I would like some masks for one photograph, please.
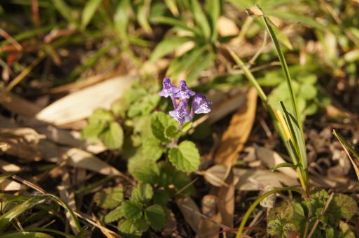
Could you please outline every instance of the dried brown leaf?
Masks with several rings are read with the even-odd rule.
[[[183,197],[185,198],[180,198],[175,201],[177,205],[181,211],[186,221],[197,234],[199,230],[199,228],[200,222],[202,218],[202,215],[198,207],[194,201],[189,197]]]
[[[271,150],[264,147],[256,147],[255,150],[256,156],[267,168],[271,169],[275,167],[276,165],[287,162],[279,155],[279,154],[274,151]],[[297,176],[296,172],[293,168],[287,167],[281,167],[283,168],[278,168],[277,170],[286,175],[292,178],[297,178]]]
[[[226,131],[224,133],[222,137],[220,145],[214,156],[216,164],[222,164],[227,166],[232,167],[238,157],[238,153],[244,148],[244,145],[248,138],[252,128],[254,122],[256,109],[257,99],[257,93],[254,88],[250,88],[247,93],[247,99],[245,105],[238,110],[232,117],[230,124]]]

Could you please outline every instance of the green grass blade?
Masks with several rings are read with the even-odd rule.
[[[91,20],[94,15],[94,14],[102,1],[103,0],[89,0],[86,4],[82,13],[81,26],[82,29],[85,29],[88,24]]]
[[[0,231],[5,229],[10,223],[13,219],[20,215],[29,209],[45,201],[43,197],[32,197],[19,204],[12,208],[8,211],[0,216]]]
[[[191,41],[191,38],[187,37],[180,37],[174,36],[172,37],[168,37],[162,40],[156,47],[151,55],[150,60],[152,62],[153,62],[166,55],[170,53],[185,43]]]
[[[279,42],[275,33],[266,16],[263,16],[264,22],[267,29],[271,37],[276,49],[285,77],[286,78],[291,97],[291,101],[295,116],[297,121],[300,122],[300,116],[298,110],[294,93],[292,85],[292,81],[286,61],[280,46]],[[299,123],[300,127],[301,129],[301,123]]]
[[[236,237],[237,238],[242,238],[242,234],[244,230],[246,224],[250,216],[259,203],[271,195],[279,192],[288,191],[294,191],[300,193],[300,190],[296,187],[285,187],[283,188],[277,188],[263,194],[256,199],[247,210],[241,221]]]
[[[76,24],[76,20],[73,16],[71,7],[68,6],[64,0],[53,0],[53,3],[57,11],[70,23]]]
[[[211,32],[209,23],[207,18],[198,0],[191,0],[190,2],[193,15],[196,22],[200,27],[202,32],[205,39],[209,39],[210,35]]]
[[[10,233],[1,235],[1,238],[52,238],[53,236],[40,232],[27,232],[26,231],[22,232]]]

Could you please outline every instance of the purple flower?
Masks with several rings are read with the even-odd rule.
[[[194,97],[194,98],[192,102],[192,111],[196,114],[203,114],[208,113],[212,110],[211,109],[210,107],[211,103],[204,95],[197,93]]]
[[[191,121],[193,116],[192,115],[189,110],[187,100],[183,100],[181,101],[180,101],[175,109],[175,110],[169,112],[169,115],[173,117],[176,120],[182,124],[186,122]]]
[[[172,85],[171,80],[168,78],[164,78],[163,83],[163,88],[161,92],[159,94],[160,96],[168,98],[166,97],[174,97],[174,96],[179,90],[179,89]]]
[[[196,93],[190,89],[188,87],[185,81],[181,79],[179,88],[175,87],[171,82],[170,78],[164,78],[163,83],[163,88],[159,94],[164,97],[170,97],[174,108],[174,110],[170,111],[169,115],[179,122],[181,124],[193,120],[194,114],[198,114],[209,113],[211,110],[211,103],[204,95]],[[192,100],[191,107],[189,107],[189,104]]]
[[[194,92],[188,88],[188,87],[185,81],[183,80],[181,80],[180,83],[180,87],[178,91],[176,92],[175,97],[183,100],[184,99],[188,99],[196,94],[194,93],[196,92]]]

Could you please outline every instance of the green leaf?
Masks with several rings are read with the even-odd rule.
[[[193,142],[189,141],[182,141],[177,148],[171,148],[169,152],[169,159],[172,164],[179,170],[186,172],[192,172],[197,170],[199,166],[200,162],[200,155],[197,148]]]
[[[91,121],[93,122],[89,122],[89,124],[85,127],[82,129],[81,134],[82,138],[89,139],[98,137],[100,133],[104,131],[107,125],[107,122],[103,121]]]
[[[358,207],[356,201],[351,197],[347,195],[343,194],[335,194],[333,201],[334,202],[337,209],[339,209],[341,217],[342,218],[348,220],[350,220],[358,210]]]
[[[132,192],[131,197],[131,201],[139,202],[140,203],[144,203],[149,202],[152,198],[154,194],[152,186],[149,184],[138,184]]]
[[[165,209],[162,206],[155,204],[145,209],[145,217],[147,221],[153,229],[158,231],[162,229],[166,222],[166,213]]]
[[[162,16],[158,16],[152,18],[153,23],[160,23],[169,25],[180,28],[180,29],[191,32],[195,35],[200,35],[200,33],[197,28],[188,26],[180,20],[178,20],[174,18]]]
[[[109,125],[109,127],[99,135],[99,137],[106,147],[110,149],[118,149],[122,147],[124,138],[124,133],[121,126],[116,122],[111,122]]]
[[[178,133],[173,133],[175,127],[178,131],[178,123],[173,118],[166,114],[162,112],[158,112],[154,114],[153,115],[151,121],[151,126],[153,135],[163,142],[168,142],[169,140],[175,138],[171,136],[173,136],[177,134]],[[171,131],[166,131],[169,127]]]
[[[82,29],[85,29],[88,24],[91,20],[93,16],[96,11],[102,0],[88,0],[86,4],[82,13],[82,18],[81,25]]]
[[[287,167],[294,168],[295,170],[296,166],[294,164],[286,162],[284,162],[279,164],[278,164],[273,167],[272,170],[272,171],[279,170],[277,169]]]
[[[96,193],[94,197],[94,200],[97,205],[103,208],[108,209],[112,209],[118,206],[122,202],[124,197],[123,194],[123,188],[119,187],[114,187],[116,188],[108,188]]]
[[[142,209],[140,205],[137,203],[133,201],[124,201],[121,206],[122,208],[124,217],[128,218],[126,219],[135,220],[141,218],[143,215]]]
[[[174,36],[172,37],[168,37],[162,40],[156,47],[151,55],[150,60],[151,61],[153,62],[166,55],[170,53],[185,43],[191,41],[191,38],[187,37],[182,37]]]
[[[151,27],[148,21],[149,17],[150,7],[151,1],[149,0],[143,0],[139,6],[138,5],[137,14],[137,19],[140,25],[145,32],[150,33],[151,33]]]
[[[153,135],[143,135],[142,138],[142,145],[138,152],[139,155],[136,155],[145,158],[149,160],[157,161],[162,155],[165,149],[161,144],[159,140],[158,139],[153,137]]]
[[[9,225],[12,220],[17,217],[21,214],[35,206],[43,202],[44,202],[44,198],[36,197],[32,197],[17,205],[6,212],[0,216],[0,232]]]
[[[203,56],[199,59],[193,64],[188,68],[186,73],[187,77],[186,77],[188,82],[190,82],[195,80],[199,77],[203,70],[208,69],[214,62],[215,58],[215,54],[212,53],[212,52],[206,51],[208,52],[204,52]]]
[[[135,177],[138,181],[140,181],[144,183],[154,183],[157,179],[159,174],[159,170],[157,165],[155,161],[144,157],[134,157],[129,160],[128,167],[128,169],[131,175]]]
[[[9,233],[7,234],[3,234],[2,233],[1,238],[52,238],[53,236],[40,232],[28,232],[24,231],[23,232]]]
[[[203,11],[201,6],[198,0],[192,0],[190,1],[191,5],[191,9],[194,16],[194,18],[196,22],[200,27],[202,32],[205,39],[209,39],[211,33],[209,23],[205,14]]]
[[[129,234],[137,236],[141,236],[143,232],[145,232],[148,228],[149,227],[145,219],[143,217],[136,220],[124,220],[119,223],[118,227],[120,231],[126,234]]]
[[[131,9],[129,0],[120,0],[117,6],[114,16],[114,21],[115,27],[117,31],[122,38],[127,38],[127,30],[130,17],[128,16],[130,15],[129,13]]]
[[[72,16],[73,11],[66,3],[64,0],[53,0],[52,2],[58,12],[69,22],[74,24],[76,23],[76,19]]]
[[[160,96],[157,94],[152,94],[144,96],[141,98],[137,98],[132,104],[128,110],[127,115],[131,118],[141,115],[148,115],[157,105],[160,100]]]
[[[170,199],[171,198],[169,192],[166,190],[157,190],[154,195],[153,200],[155,204],[158,204],[162,206],[166,206]]]
[[[199,61],[200,63],[202,59],[203,61],[203,56],[206,52],[207,51],[207,47],[203,47],[199,48],[197,47],[190,50],[183,55],[179,57],[172,61],[167,71],[167,75],[171,76],[169,77],[174,77],[184,72],[188,73],[193,66],[194,68]],[[208,59],[204,60],[208,62]]]
[[[211,39],[213,43],[217,37],[217,25],[218,19],[220,15],[221,11],[221,0],[206,0],[205,3],[206,5],[206,9],[209,14],[210,19],[209,24],[210,22],[211,34]]]
[[[105,109],[100,108],[95,110],[88,120],[88,125],[82,130],[81,134],[83,138],[89,138],[87,139],[96,138],[108,127],[108,123],[114,120],[114,118],[111,112]]]
[[[110,223],[118,220],[124,216],[124,214],[122,206],[118,206],[118,207],[111,211],[107,214],[105,215],[104,219],[105,223]]]

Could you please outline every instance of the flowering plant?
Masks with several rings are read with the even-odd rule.
[[[170,96],[174,110],[170,111],[169,115],[179,122],[181,124],[188,122],[192,120],[195,114],[205,114],[211,112],[211,102],[203,95],[199,93],[196,93],[190,89],[188,87],[185,81],[181,79],[179,88],[175,87],[171,82],[170,78],[164,78],[163,83],[163,88],[159,95],[166,98]],[[191,100],[191,108],[189,103]]]

